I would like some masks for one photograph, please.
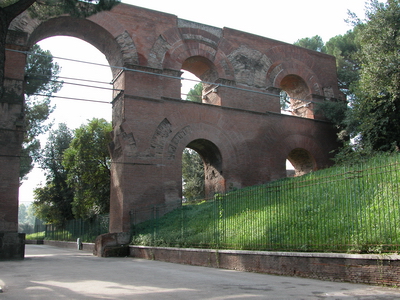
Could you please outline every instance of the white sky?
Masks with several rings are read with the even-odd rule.
[[[347,17],[347,10],[354,11],[360,18],[364,17],[364,0],[338,0],[334,1],[320,0],[302,0],[270,1],[248,0],[239,4],[224,0],[218,1],[205,0],[193,2],[180,0],[123,0],[124,3],[140,6],[176,15],[180,18],[221,28],[227,27],[290,43],[302,38],[320,35],[325,42],[335,35],[343,34],[351,28],[345,21]],[[111,122],[111,105],[106,102],[111,102],[111,91],[88,88],[83,89],[65,83],[63,88],[57,95],[74,98],[96,99],[106,103],[99,103],[60,99],[55,99],[51,102],[56,105],[56,109],[51,118],[57,124],[65,121],[70,129],[76,128],[93,118],[104,118]],[[103,64],[107,64],[103,54],[87,43],[77,39],[64,37],[55,37],[44,40],[39,43],[43,49],[50,50],[53,56]],[[62,60],[56,60],[63,67],[60,76],[107,82],[111,81],[111,70],[107,67],[98,67]],[[35,168],[28,176],[28,180],[24,181],[20,188],[19,203],[28,204],[33,201],[33,189],[46,179],[39,168]],[[44,138],[41,144],[45,144]]]

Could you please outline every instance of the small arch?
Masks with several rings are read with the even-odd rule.
[[[225,180],[223,176],[222,165],[222,156],[220,151],[216,145],[210,141],[203,139],[197,139],[189,143],[186,147],[191,149],[197,152],[201,157],[203,161],[204,167],[204,192],[205,198],[211,198],[214,194],[224,192],[225,190]]]
[[[218,95],[217,84],[211,84],[208,82],[215,82],[218,78],[218,74],[214,65],[211,61],[206,58],[199,56],[192,56],[185,60],[182,65],[182,70],[185,70],[193,74],[203,82],[202,98],[200,102],[205,103],[217,105],[221,105],[221,100]]]
[[[218,78],[218,74],[214,65],[210,60],[204,57],[200,56],[193,56],[188,58],[183,62],[182,67],[183,70],[186,70],[194,74],[199,78],[204,81],[212,82],[217,80]]]
[[[295,175],[295,169],[291,162],[287,159],[286,160],[286,177],[294,177]]]
[[[192,201],[205,198],[205,182],[204,178],[205,174],[204,169],[204,163],[202,157],[194,150],[189,148],[185,148],[182,154],[182,202]]]
[[[162,33],[154,44],[149,54],[149,66],[154,68],[175,70],[182,69],[182,65],[188,60],[194,57],[200,57],[212,63],[215,77],[212,81],[201,78],[202,80],[215,82],[217,79],[235,81],[233,66],[227,56],[233,47],[229,41],[224,38],[221,30],[217,28],[207,26],[203,24],[198,24],[191,25],[186,21],[178,19],[179,28],[171,28]],[[194,71],[187,70],[194,73],[200,78]],[[197,27],[201,25],[202,30]]]
[[[279,95],[281,112],[283,114],[291,115],[291,111],[290,98],[285,90],[281,90]]]
[[[181,91],[181,99],[186,100],[193,102],[202,103],[202,100],[203,86],[200,79],[195,75],[192,73],[188,71],[181,70],[182,73],[181,78]]]
[[[310,105],[311,101],[306,100],[310,95],[310,90],[306,82],[299,76],[292,74],[286,76],[282,79],[280,83],[280,87],[284,93],[281,92],[281,100],[283,95],[286,98],[285,103],[288,103],[288,108],[292,115],[309,118],[313,118],[313,112]]]
[[[294,175],[295,177],[304,175],[313,171],[316,169],[316,164],[315,160],[310,153],[310,152],[304,149],[300,148],[296,148],[291,151],[288,155],[287,159],[293,167],[294,169]]]

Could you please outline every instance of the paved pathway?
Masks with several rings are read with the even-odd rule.
[[[22,261],[0,261],[0,285],[3,291],[0,295],[0,299],[42,299],[143,299],[147,300],[210,299],[215,300],[232,299],[400,299],[400,289],[395,289],[357,284],[331,282],[300,278],[277,276],[175,264],[162,262],[131,258],[98,258],[87,252],[42,245],[26,245],[26,259]]]

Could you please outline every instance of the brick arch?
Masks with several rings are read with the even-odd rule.
[[[223,193],[225,190],[225,181],[223,173],[223,166],[222,155],[220,151],[216,145],[212,142],[208,140],[204,139],[197,139],[190,142],[186,147],[195,150],[201,157],[203,161],[204,167],[205,189],[205,197],[210,198],[217,193]]]
[[[300,176],[316,170],[316,166],[315,159],[311,154],[311,153],[304,149],[300,148],[294,148],[289,154],[287,158],[293,166],[295,169],[295,176]]]
[[[192,73],[202,80],[205,81],[214,81],[218,78],[218,74],[213,63],[209,60],[206,58],[202,56],[193,56],[188,58],[184,61],[182,65],[182,69],[188,71]]]
[[[315,58],[316,52],[319,55],[324,55],[324,54],[310,50],[300,47],[287,44],[282,44],[271,48],[266,51],[265,50],[265,54],[274,62],[281,60],[295,60],[303,63],[309,68],[313,69],[316,63]]]
[[[61,16],[41,21],[30,18],[26,12],[24,15],[17,19],[12,23],[10,28],[15,29],[19,29],[23,28],[29,35],[27,41],[27,46],[30,46],[43,39],[54,36],[67,36],[79,38],[91,44],[104,54],[111,66],[117,66],[121,67],[127,64],[138,64],[138,57],[133,40],[127,32],[115,25],[115,19],[106,14],[101,18],[96,17],[85,19],[78,19],[67,16]],[[114,75],[118,73],[119,69],[112,69]],[[112,28],[107,28],[111,23],[115,26]]]
[[[148,62],[149,67],[161,69],[169,69],[180,70],[186,61],[192,57],[203,57],[212,63],[218,78],[222,78],[230,80],[232,79],[233,70],[231,65],[225,54],[219,50],[219,44],[221,43],[222,35],[221,31],[216,28],[202,25],[199,29],[199,24],[182,20],[178,20],[178,24],[186,27],[171,28],[159,35],[151,49]]]
[[[273,149],[280,149],[279,164],[284,165],[286,160],[290,158],[295,161],[296,160],[295,156],[297,152],[298,156],[303,155],[307,153],[312,166],[307,168],[308,172],[313,171],[324,168],[330,164],[329,161],[324,153],[324,148],[321,144],[320,141],[315,138],[309,136],[294,134],[288,136],[274,145]],[[298,158],[297,163],[300,167],[301,161]],[[301,174],[305,174],[304,172]]]
[[[292,115],[309,118],[315,118],[313,101],[316,95],[319,96],[323,96],[323,88],[318,79],[317,75],[305,62],[299,61],[295,58],[287,58],[283,57],[273,63],[267,73],[267,81],[268,86],[282,90],[288,93],[290,104],[290,108]]]
[[[175,198],[169,199],[165,196],[167,202],[175,203],[177,195],[182,195],[181,170],[175,167],[181,165],[183,151],[187,146],[197,151],[205,161],[205,175],[209,177],[205,180],[206,190],[206,196],[210,197],[219,192],[224,192],[226,189],[226,176],[232,176],[231,171],[232,167],[240,168],[240,166],[247,166],[248,164],[245,154],[249,149],[246,147],[243,151],[232,151],[245,137],[238,135],[234,136],[227,134],[228,128],[233,126],[227,121],[214,122],[222,117],[217,113],[210,112],[207,116],[209,121],[205,123],[201,121],[205,117],[204,112],[194,115],[191,113],[200,104],[191,103],[187,106],[182,106],[174,113],[167,117],[168,121],[171,125],[171,130],[165,142],[163,156],[165,158],[164,162],[172,165],[172,169],[166,168],[169,175],[169,193],[175,195]],[[234,184],[238,187],[244,186],[238,177]]]
[[[286,60],[279,60],[272,65],[268,71],[267,76],[267,81],[269,86],[277,88],[281,88],[281,84],[284,78],[291,75],[295,75],[301,78],[307,85],[309,89],[309,94],[313,94],[322,95],[322,91],[321,84],[318,82],[316,74],[306,65],[304,63],[293,60],[288,61]]]
[[[315,67],[315,60],[312,56],[317,52],[311,51],[313,55],[310,54],[310,50],[294,46],[282,45],[269,49],[266,54],[272,62],[272,63],[267,73],[267,84],[272,87],[280,88],[281,82],[287,75],[296,75],[303,79],[309,88],[310,90],[310,94],[322,95],[322,85],[319,80],[317,74],[313,71]]]
[[[167,118],[174,128],[165,144],[163,156],[171,159],[180,158],[179,156],[189,143],[194,140],[206,140],[214,144],[219,150],[222,156],[223,162],[228,156],[232,164],[237,165],[241,164],[245,165],[249,162],[243,154],[250,149],[246,147],[243,151],[231,151],[246,138],[239,134],[230,136],[229,132],[234,126],[232,123],[218,112],[209,112],[205,115],[204,111],[197,111],[196,106],[202,105],[195,103],[186,103],[190,105],[182,106]],[[208,121],[204,122],[205,118]]]

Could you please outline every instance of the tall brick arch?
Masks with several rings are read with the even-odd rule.
[[[110,232],[128,232],[130,228],[130,213],[133,209],[151,204],[158,205],[176,203],[182,196],[181,156],[186,146],[192,148],[202,155],[206,165],[207,191],[211,194],[266,182],[286,176],[285,160],[294,157],[298,160],[305,153],[309,155],[313,170],[330,165],[331,151],[337,147],[335,128],[312,110],[316,103],[341,98],[337,84],[335,59],[328,55],[304,49],[278,41],[228,28],[218,28],[181,19],[173,15],[119,3],[112,11],[100,13],[82,21],[65,16],[40,21],[31,19],[28,14],[23,14],[10,25],[7,43],[8,49],[27,50],[40,39],[56,35],[67,35],[77,37],[89,42],[105,54],[113,71],[115,88],[123,91],[113,95],[113,142],[110,148],[112,160]],[[7,51],[6,84],[14,98],[6,99],[1,111],[1,120],[11,131],[19,127],[23,106],[23,87],[25,53]],[[194,103],[181,100],[180,91],[182,70],[189,70],[204,81],[202,103]],[[286,89],[292,101],[300,100],[292,115],[281,115],[279,93]],[[9,204],[17,201],[18,189],[11,184],[0,192],[11,196],[0,202],[0,211]],[[15,208],[9,211],[14,216],[8,219],[0,214],[0,231],[16,227]],[[3,142],[0,147],[2,153],[18,148],[18,138],[11,143]],[[19,179],[14,173],[1,175],[11,182]],[[2,170],[11,164],[1,160]],[[19,168],[13,161],[14,170]],[[306,99],[295,99],[300,95]]]

